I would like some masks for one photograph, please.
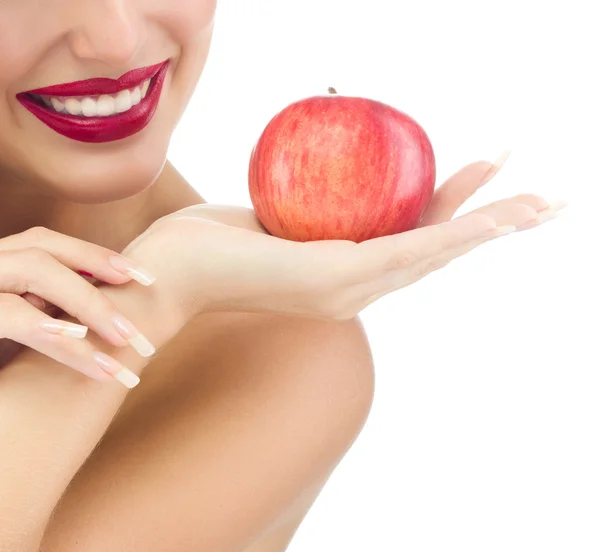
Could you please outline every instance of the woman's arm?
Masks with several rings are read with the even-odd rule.
[[[0,371],[0,549],[4,552],[37,552],[46,525],[53,510],[70,481],[100,440],[126,397],[127,390],[118,383],[99,383],[31,349],[26,349]],[[148,289],[133,282],[120,286],[99,285],[101,289],[121,312],[130,318],[158,350],[183,327],[185,322],[173,306],[165,300],[168,283],[159,279]],[[140,356],[131,348],[113,347],[90,332],[87,337],[96,350],[111,355],[138,375],[150,360]],[[128,254],[132,260],[145,263],[150,271],[154,268],[148,264],[157,255],[144,255],[144,248],[140,247]],[[74,321],[67,316],[62,316],[64,320]]]
[[[127,390],[119,384],[102,384],[90,379],[31,349],[26,349],[0,371],[0,551],[5,552],[36,552],[51,514],[73,477],[99,442],[127,395]],[[158,349],[178,333],[187,321],[185,314],[172,303],[168,290],[169,282],[160,278],[161,256],[154,245],[142,241],[126,249],[128,258],[146,267],[159,278],[151,287],[144,287],[134,282],[118,286],[99,284],[99,288],[113,303],[151,342]],[[229,206],[204,206],[199,217],[261,233],[265,232],[251,209]],[[130,348],[123,349],[111,346],[90,331],[87,339],[96,349],[113,357],[139,375],[149,360],[140,356]],[[59,318],[77,322],[65,315]]]

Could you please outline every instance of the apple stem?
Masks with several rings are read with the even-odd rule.
[[[329,94],[336,95],[338,94],[335,88],[331,87],[329,87],[328,90]]]

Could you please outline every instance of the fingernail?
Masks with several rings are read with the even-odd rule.
[[[563,200],[557,200],[549,204],[547,208],[539,212],[536,220],[537,224],[541,224],[549,221],[557,217],[560,211],[567,206],[567,202]]]
[[[484,175],[479,185],[480,188],[487,183],[498,173],[512,153],[511,150],[505,150],[500,156],[492,165],[488,171]]]
[[[53,334],[82,339],[87,335],[88,327],[64,321],[55,320],[51,322],[44,322],[40,324],[40,327],[46,331]]]
[[[557,217],[559,213],[554,211],[546,210],[545,212],[539,213],[536,221],[538,225],[549,221]]]
[[[95,278],[92,274],[86,271],[80,270],[78,270],[77,273],[83,276],[89,277],[91,278]]]
[[[495,237],[499,237],[515,232],[517,229],[517,227],[513,225],[506,225],[504,226],[500,226],[495,229]]]
[[[112,357],[100,352],[94,352],[93,357],[95,362],[102,370],[110,375],[129,389],[133,388],[139,384],[140,378],[135,374]]]
[[[144,357],[150,357],[155,353],[155,349],[145,336],[140,333],[130,321],[119,315],[118,315],[113,318],[114,325],[119,332],[140,355]]]
[[[145,286],[150,286],[157,279],[146,269],[137,265],[123,256],[116,255],[109,258],[109,262],[116,270],[129,276],[134,280]]]

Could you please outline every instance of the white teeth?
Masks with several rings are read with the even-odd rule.
[[[64,105],[61,101],[56,98],[52,98],[50,99],[52,107],[58,112],[60,112],[64,111]]]
[[[82,114],[82,110],[81,103],[79,100],[72,98],[68,98],[65,102],[65,109],[69,114],[77,116]]]
[[[112,96],[106,95],[102,95],[97,102],[97,116],[108,116],[116,114],[115,100]]]
[[[142,98],[141,97],[141,92],[140,87],[135,87],[137,88],[134,88],[131,94],[131,100],[133,105],[135,105],[139,104]]]
[[[131,98],[131,94],[128,89],[120,92],[117,96],[115,101],[116,107],[116,112],[121,113],[129,110],[132,106]]]
[[[81,102],[82,114],[87,117],[93,117],[97,116],[97,102],[91,98],[84,98]]]
[[[122,91],[115,95],[102,95],[98,97],[56,97],[40,96],[45,105],[60,113],[65,112],[71,115],[89,117],[106,117],[125,112],[141,102],[147,95],[151,81],[151,79],[147,79],[142,85],[129,90]]]

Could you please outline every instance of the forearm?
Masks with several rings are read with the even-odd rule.
[[[70,481],[100,440],[127,395],[127,389],[117,383],[99,383],[28,348],[0,371],[0,549],[4,552],[36,552],[51,513]],[[120,312],[132,320],[153,344],[158,349],[176,334],[184,323],[165,290],[168,283],[159,280],[147,289],[134,282],[121,286],[99,286]],[[90,331],[87,338],[97,350],[111,355],[135,373],[140,374],[149,360],[140,356],[131,348],[117,348],[107,344]],[[142,253],[133,252],[128,255],[153,270]]]

